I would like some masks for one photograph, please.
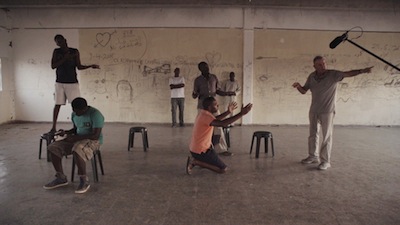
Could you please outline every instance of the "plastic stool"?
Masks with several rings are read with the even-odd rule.
[[[146,127],[131,127],[129,131],[129,138],[128,147],[128,151],[130,151],[130,147],[131,149],[134,145],[134,133],[142,133],[143,148],[146,152],[148,147],[149,148],[148,140],[147,129]]]
[[[95,183],[96,182],[98,182],[97,160],[98,162],[101,170],[101,174],[104,175],[104,172],[100,148],[93,152],[93,157],[91,158],[92,170],[93,175]],[[76,163],[75,161],[75,157],[73,155],[72,165],[71,180],[73,183],[74,179],[75,167]]]
[[[53,134],[47,133],[43,133],[45,134],[42,134],[40,138],[39,153],[39,159],[41,159],[42,147],[42,143],[44,139],[46,142],[47,161],[49,162],[51,161],[50,157],[50,153],[47,150],[48,145],[49,145],[53,142],[55,141],[55,136]]]
[[[250,154],[252,153],[253,143],[254,143],[254,139],[257,138],[256,149],[256,158],[259,158],[260,142],[262,137],[265,141],[265,153],[268,153],[268,139],[271,139],[271,145],[272,153],[272,157],[274,157],[274,152],[273,137],[271,132],[265,131],[257,131],[253,133],[252,141],[250,149]]]

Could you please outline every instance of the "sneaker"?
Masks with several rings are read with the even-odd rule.
[[[187,159],[186,169],[186,173],[189,175],[193,174],[192,173],[192,169],[194,166],[192,162],[193,162],[193,160],[189,155]]]
[[[318,167],[319,170],[326,170],[330,167],[331,167],[330,163],[326,162],[322,162]]]
[[[57,178],[52,181],[49,183],[43,186],[44,189],[48,190],[53,189],[64,186],[68,185],[68,182],[66,178],[60,178],[60,177],[56,175]]]
[[[227,156],[231,156],[234,154],[228,151],[224,151],[224,152],[219,153],[220,155]]]
[[[310,156],[306,158],[300,161],[302,162],[300,163],[307,164],[319,163],[319,159],[311,156]]]
[[[89,182],[88,182],[87,178],[82,178],[82,176],[80,179],[80,183],[78,187],[75,192],[76,193],[80,194],[83,193],[87,192],[89,190],[90,186]]]

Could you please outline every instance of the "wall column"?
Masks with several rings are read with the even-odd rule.
[[[243,32],[243,88],[242,86],[243,94],[243,104],[245,105],[253,102],[253,70],[254,48],[254,29],[252,17],[252,9],[244,8],[243,13],[244,27]],[[252,124],[252,111],[251,111],[242,118],[242,124],[244,125],[248,124]]]

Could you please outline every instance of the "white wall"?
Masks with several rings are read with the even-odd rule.
[[[55,71],[51,69],[50,63],[53,50],[55,48],[53,39],[55,34],[61,33],[68,37],[68,42],[70,46],[78,46],[78,33],[76,29],[56,30],[58,29],[18,29],[13,32],[14,67],[15,79],[15,108],[16,120],[39,121],[51,121],[54,104],[54,95]],[[61,107],[60,113],[59,117],[61,121],[69,121],[71,110],[69,103],[66,107]]]
[[[2,65],[1,68],[2,85],[2,89],[0,92],[0,124],[14,120],[15,120],[15,107],[14,103],[15,101],[15,97],[14,80],[13,80],[11,68],[12,62],[9,58],[5,57],[2,57],[1,60]]]
[[[4,11],[0,11],[0,54],[1,62],[0,75],[1,79],[0,84],[1,84],[0,93],[0,123],[11,121],[15,119],[14,94],[15,89],[13,72],[12,70],[13,66],[12,55],[12,48],[10,47],[10,43],[12,39],[11,35],[11,31],[6,28],[10,28],[8,17]]]
[[[14,8],[8,13],[9,17],[0,21],[2,27],[12,26],[12,63],[13,67],[6,71],[8,76],[13,77],[15,81],[15,95],[13,90],[0,95],[1,112],[0,123],[5,121],[12,110],[16,116],[9,119],[33,121],[51,121],[52,109],[54,104],[53,95],[55,71],[50,68],[50,62],[52,51],[56,47],[53,40],[55,34],[60,33],[67,37],[70,46],[79,48],[79,29],[86,28],[152,28],[173,28],[194,28],[198,27],[215,28],[244,28],[244,44],[243,81],[253,81],[252,59],[247,55],[252,53],[253,39],[253,29],[283,29],[337,31],[337,35],[355,26],[361,26],[365,31],[378,32],[400,32],[400,13],[394,10],[386,11],[365,10],[361,11],[343,10],[272,8],[268,9],[234,8],[101,8]],[[378,117],[359,122],[364,125],[400,125],[400,106],[393,106],[394,113],[390,113],[391,119],[383,121]],[[252,84],[245,84],[243,100],[248,101],[253,101]],[[67,107],[63,107],[59,117],[59,121],[68,121],[71,111],[68,105]],[[352,120],[342,117],[338,114],[340,124],[353,124]],[[306,117],[309,105],[307,105],[297,113]],[[307,124],[303,117],[297,121],[291,121],[290,124]],[[351,108],[342,109],[344,115],[351,114]],[[244,123],[252,123],[252,116],[245,118]],[[11,103],[15,97],[15,112]],[[4,111],[3,105],[10,105],[8,110]],[[170,123],[169,119],[155,122]],[[4,39],[0,39],[0,46],[4,46]],[[193,100],[188,96],[188,101]]]

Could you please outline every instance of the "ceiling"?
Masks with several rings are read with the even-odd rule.
[[[0,0],[0,8],[34,7],[211,7],[277,7],[303,8],[334,9],[363,9],[390,10],[392,9],[396,11],[400,9],[400,0],[33,0]]]

